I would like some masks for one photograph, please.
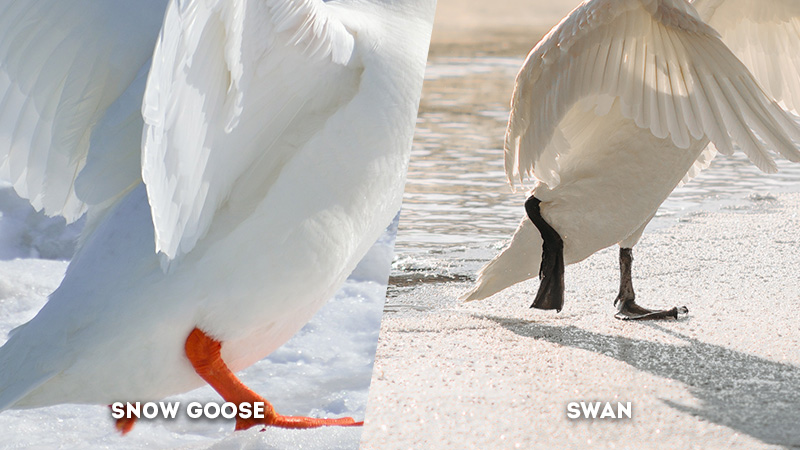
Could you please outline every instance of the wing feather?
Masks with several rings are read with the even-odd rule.
[[[559,183],[558,157],[569,150],[569,142],[576,146],[586,129],[564,123],[568,112],[577,104],[599,116],[604,115],[616,100],[620,100],[622,115],[659,138],[670,138],[676,147],[688,148],[692,141],[707,137],[721,153],[731,154],[737,143],[757,167],[768,172],[776,169],[769,147],[792,161],[800,157],[792,139],[798,140],[800,129],[790,116],[765,94],[748,70],[722,42],[718,34],[701,20],[692,6],[681,0],[592,0],[581,5],[549,33],[530,53],[517,77],[505,143],[506,172],[510,183],[531,175],[553,187]],[[586,115],[573,114],[570,120],[587,121]]]
[[[723,41],[739,58],[748,68],[771,96],[796,112],[800,111],[800,3],[795,0],[762,0],[757,2],[745,0],[694,0],[693,4],[704,21],[719,32]]]
[[[92,135],[108,109],[129,86],[149,59],[160,27],[166,0],[144,0],[137,2],[118,0],[39,0],[35,1],[9,0],[0,4],[0,178],[10,181],[20,195],[30,200],[33,206],[51,215],[62,215],[70,221],[77,219],[87,207],[75,192],[75,182],[87,159]],[[105,190],[106,186],[94,186],[95,190]]]
[[[339,19],[336,9],[318,0],[248,2],[243,0],[187,0],[172,2],[168,8],[147,84],[143,109],[145,124],[142,166],[156,232],[156,248],[162,255],[162,264],[165,268],[190,251],[211,227],[214,216],[255,165],[263,176],[243,194],[235,196],[255,202],[277,178],[281,168],[336,108],[354,95],[359,75],[359,63],[352,61],[355,38]],[[336,84],[352,88],[329,89]],[[295,120],[302,113],[303,121]]]

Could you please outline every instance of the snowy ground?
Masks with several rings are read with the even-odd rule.
[[[270,356],[239,374],[243,382],[269,400],[281,414],[364,418],[367,397],[397,224],[397,220],[378,241],[337,294],[293,339]],[[357,449],[362,428],[329,428],[299,431],[272,429],[262,432],[257,429],[233,433],[233,421],[190,420],[185,417],[170,421],[139,421],[131,433],[123,437],[116,433],[108,409],[101,406],[65,405],[24,411],[7,411],[0,414],[0,448],[196,448]],[[65,228],[62,220],[45,218],[35,213],[6,187],[0,187],[0,342],[4,342],[7,331],[31,318],[45,302],[48,294],[58,286],[68,263],[64,260],[45,260],[41,256],[65,259],[71,255],[73,240],[80,227]],[[180,401],[183,406],[192,401],[221,401],[212,388],[202,388],[167,400]]]
[[[739,198],[714,212],[694,212],[679,218],[670,226],[648,231],[634,250],[634,284],[640,304],[652,307],[689,306],[689,316],[678,321],[628,323],[614,319],[612,303],[618,289],[617,248],[607,249],[566,270],[565,309],[560,313],[528,309],[539,283],[532,279],[481,302],[461,303],[456,299],[471,283],[459,281],[475,272],[497,249],[488,247],[480,251],[454,247],[452,259],[431,254],[431,260],[461,262],[440,268],[431,282],[391,288],[382,325],[362,448],[383,450],[421,448],[450,449],[613,448],[800,448],[800,209],[800,193],[778,193]],[[568,401],[633,402],[632,420],[568,420],[565,412]],[[415,261],[398,262],[423,266],[426,262],[414,254]]]

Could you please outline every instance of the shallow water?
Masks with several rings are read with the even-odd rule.
[[[492,249],[511,235],[523,214],[524,188],[513,194],[507,184],[503,168],[502,143],[514,78],[523,59],[506,57],[461,58],[442,57],[429,59],[396,247],[399,263],[395,265],[395,279],[399,280],[404,272],[419,270],[419,262],[425,259],[427,268],[439,273],[433,266],[446,265],[451,267],[471,249]],[[719,154],[708,170],[676,190],[662,206],[649,228],[669,225],[687,212],[699,209],[713,210],[725,205],[767,198],[770,193],[800,190],[800,165],[778,159],[779,173],[764,174],[751,164],[742,153],[729,157]]]

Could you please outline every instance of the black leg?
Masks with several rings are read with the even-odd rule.
[[[689,309],[684,306],[680,307],[674,307],[668,310],[652,310],[642,307],[635,303],[635,295],[632,284],[631,268],[633,259],[632,254],[632,249],[628,248],[620,248],[620,290],[618,296],[613,303],[618,311],[614,318],[622,320],[644,320],[665,319],[671,317],[677,319],[679,314],[687,314]]]
[[[541,215],[539,206],[540,200],[532,196],[525,202],[525,208],[528,215],[541,234],[543,242],[542,260],[539,273],[540,283],[539,289],[531,307],[541,309],[556,309],[559,313],[563,306],[564,298],[564,274],[563,241],[559,234],[547,223]]]

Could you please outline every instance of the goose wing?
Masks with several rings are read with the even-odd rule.
[[[156,245],[165,267],[190,251],[209,229],[216,213],[236,189],[236,200],[249,195],[253,204],[278,177],[281,169],[326,120],[356,93],[361,68],[354,55],[355,38],[339,19],[342,13],[334,6],[315,0],[247,2],[243,0],[187,0],[170,2],[147,84],[143,109],[145,124],[142,158],[142,174],[147,188],[156,234]],[[241,188],[247,178],[251,188]],[[257,175],[247,174],[257,167]]]
[[[723,154],[732,154],[734,140],[756,166],[771,173],[777,169],[768,148],[773,148],[792,161],[800,161],[800,156],[791,139],[800,140],[800,130],[777,104],[767,97],[747,69],[721,41],[718,34],[701,20],[692,6],[682,0],[592,0],[581,5],[545,36],[529,54],[517,77],[505,143],[505,168],[510,183],[531,175],[553,187],[558,184],[558,155],[570,150],[568,142],[590,143],[576,135],[587,127],[564,124],[568,112],[578,104],[592,109],[600,119],[618,99],[624,116],[661,139],[669,137],[678,148],[687,148],[692,141],[708,137]]]
[[[702,19],[720,33],[723,41],[751,71],[767,92],[774,98],[795,111],[800,111],[800,3],[795,0],[764,0],[756,2],[744,0],[695,0],[693,3]]]
[[[95,132],[111,107],[134,81],[151,56],[167,0],[140,0],[135,2],[119,0],[7,0],[0,3],[0,179],[11,182],[19,195],[30,200],[34,207],[51,215],[63,215],[69,222],[78,219],[86,209],[85,200],[76,194],[76,178],[86,164],[91,141],[97,137]],[[98,151],[107,160],[113,160],[114,146]],[[90,188],[97,191],[112,190],[118,187],[100,185]],[[138,170],[133,170],[133,177],[138,179]],[[112,176],[107,181],[119,181]]]

